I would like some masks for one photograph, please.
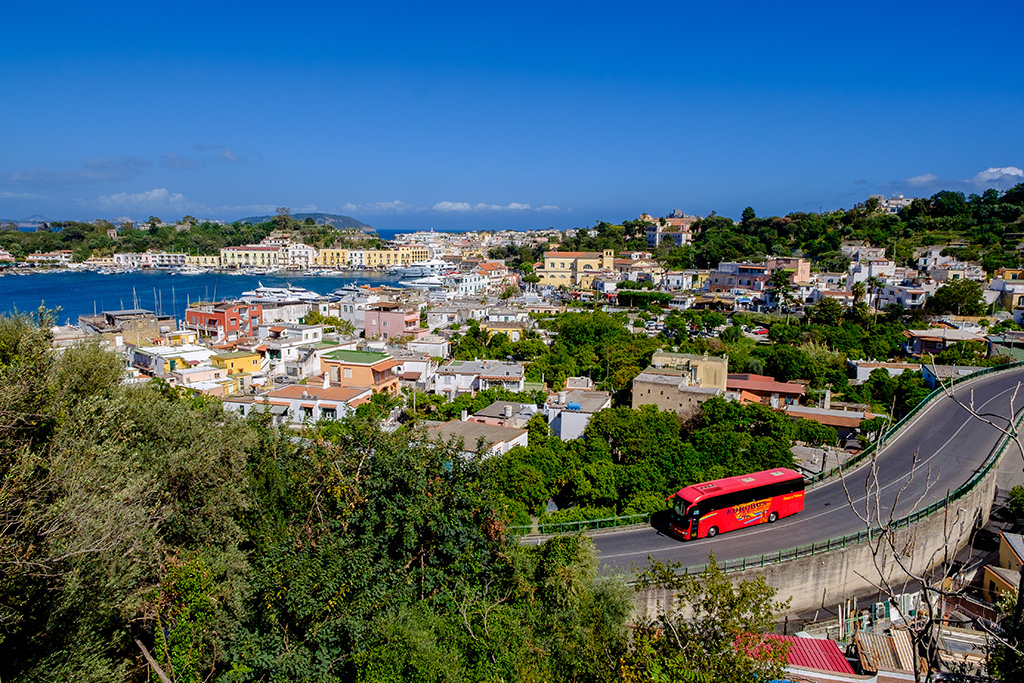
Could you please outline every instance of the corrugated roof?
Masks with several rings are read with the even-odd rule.
[[[891,638],[886,635],[876,634],[865,631],[858,631],[855,635],[855,641],[862,669],[867,672],[875,673],[881,669],[892,670],[902,670],[901,664],[897,657],[896,649]]]
[[[855,672],[835,642],[830,640],[768,634],[767,637],[789,644],[787,655],[788,665],[846,674],[854,674]]]

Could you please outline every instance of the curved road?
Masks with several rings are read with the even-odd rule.
[[[885,445],[876,460],[881,496],[879,501],[883,519],[894,509],[896,519],[942,499],[970,478],[978,470],[1001,437],[1001,431],[972,416],[948,396],[939,397]],[[652,527],[595,534],[593,538],[602,564],[621,571],[645,565],[649,556],[656,560],[681,562],[685,566],[703,565],[712,549],[720,561],[771,553],[864,530],[865,525],[852,510],[839,477],[807,492],[804,511],[773,524],[765,524],[687,543]],[[1011,398],[1024,378],[1024,368],[999,373],[957,386],[955,396],[968,404],[973,396],[975,410],[1002,427],[1009,424]],[[876,500],[865,501],[866,481],[871,472],[869,461],[849,471],[845,476],[851,497],[861,512]],[[1018,413],[1024,405],[1024,385],[1013,403]],[[919,460],[915,473],[910,474],[916,451]],[[1020,457],[1010,450],[1006,457]]]

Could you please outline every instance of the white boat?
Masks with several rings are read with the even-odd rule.
[[[440,275],[454,269],[449,262],[437,258],[424,261],[418,262],[405,266],[400,266],[394,269],[394,273],[402,278],[420,278]]]
[[[325,295],[302,288],[290,285],[283,287],[268,287],[259,282],[256,289],[241,293],[240,299],[245,303],[308,303],[324,301],[337,301],[338,297],[331,295]]]
[[[433,289],[442,287],[444,284],[444,279],[437,275],[413,279],[400,280],[398,284],[401,286],[416,289]]]
[[[176,274],[183,275],[198,275],[203,274],[207,271],[197,266],[193,265],[185,265],[178,269]]]

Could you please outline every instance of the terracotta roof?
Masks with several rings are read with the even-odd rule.
[[[755,392],[765,392],[785,394],[803,394],[805,389],[802,385],[791,383],[781,383],[774,380],[774,378],[750,373],[744,374],[728,374],[726,385],[728,390],[740,389]]]
[[[794,406],[786,406],[786,413],[794,417],[811,420],[827,426],[850,428],[858,428],[862,420],[871,418],[870,414],[859,411],[833,411],[809,410]]]

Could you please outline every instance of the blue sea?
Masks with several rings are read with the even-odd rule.
[[[56,318],[62,324],[68,321],[75,323],[79,315],[139,307],[182,318],[189,301],[232,299],[262,284],[268,286],[284,286],[289,284],[326,294],[348,284],[395,285],[400,278],[386,273],[363,272],[333,276],[304,276],[300,274],[250,276],[219,273],[196,275],[171,275],[164,271],[142,271],[128,274],[102,275],[92,272],[78,272],[34,273],[26,275],[6,274],[0,277],[0,313],[33,312],[42,304],[51,309],[60,307]]]

